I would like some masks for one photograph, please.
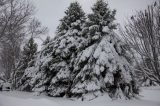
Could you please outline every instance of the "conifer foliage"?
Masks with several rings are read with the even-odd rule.
[[[34,65],[34,61],[33,61],[35,58],[35,56],[37,52],[37,45],[34,41],[33,37],[31,37],[28,42],[24,45],[21,58],[17,66],[17,69],[15,74],[15,78],[16,78],[14,82],[15,84],[15,86],[16,88],[20,86],[18,82],[22,77],[24,73],[24,70],[28,68],[28,67],[32,67]]]
[[[53,68],[51,71],[56,74],[54,75],[50,83],[49,89],[49,95],[54,96],[61,96],[65,95],[69,88],[71,83],[71,74],[73,70],[73,65],[72,67],[71,61],[73,61],[82,45],[81,45],[84,40],[85,40],[81,33],[82,31],[83,25],[85,21],[85,14],[81,8],[81,6],[76,2],[72,3],[71,3],[67,10],[65,11],[66,17],[65,15],[63,19],[61,19],[61,22],[57,29],[57,35],[55,39],[54,47],[53,51],[54,51],[52,55],[53,55],[53,60],[52,64]]]
[[[127,45],[123,44],[116,34],[114,33],[114,29],[116,29],[116,24],[114,23],[116,10],[110,10],[107,3],[102,0],[98,0],[95,4],[92,9],[92,13],[86,18],[84,13],[79,3],[75,2],[71,3],[67,10],[65,12],[65,16],[60,20],[60,24],[57,29],[56,37],[48,42],[44,44],[42,49],[36,56],[35,61],[33,66],[26,68],[23,76],[20,81],[22,82],[21,90],[27,89],[29,84],[30,91],[44,92],[51,96],[81,97],[83,99],[92,99],[104,93],[108,93],[111,98],[120,98],[129,99],[133,97],[138,93],[138,89],[136,85],[136,81],[134,79],[134,73],[130,62],[131,56],[129,55]]]
[[[60,20],[60,24],[57,28],[57,35],[54,39],[47,43],[45,43],[42,49],[38,54],[36,59],[35,66],[24,71],[29,74],[25,74],[27,75],[31,75],[31,79],[27,81],[31,87],[32,91],[45,92],[46,92],[51,96],[64,96],[66,93],[68,91],[71,79],[70,77],[73,66],[71,64],[80,48],[83,46],[81,42],[84,42],[85,40],[81,33],[82,31],[83,25],[85,21],[85,14],[81,8],[81,7],[78,2],[75,2],[71,3],[67,10],[65,12],[66,15]],[[28,86],[23,86],[22,89],[26,89],[24,88]]]
[[[132,97],[135,92],[133,94],[132,89],[134,89],[131,84],[131,82],[134,82],[132,70],[128,61],[129,55],[127,54],[127,50],[125,50],[125,45],[120,41],[118,37],[113,31],[116,27],[116,24],[114,23],[115,17],[115,10],[111,11],[108,7],[108,4],[106,3],[102,0],[98,0],[92,9],[93,13],[88,15],[87,21],[85,26],[85,30],[88,30],[87,37],[88,43],[86,47],[82,52],[79,52],[74,65],[75,69],[73,70],[78,73],[75,77],[74,81],[73,82],[71,91],[73,94],[82,96],[82,98],[84,94],[84,100],[88,95],[92,95],[91,98],[99,96],[103,92],[108,92],[112,98],[128,98]]]

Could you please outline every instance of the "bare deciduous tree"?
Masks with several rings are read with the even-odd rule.
[[[24,0],[18,1],[20,0],[5,0],[3,5],[1,5],[0,10],[0,37],[1,55],[1,60],[6,71],[6,78],[9,79],[10,74],[13,69],[15,69],[15,65],[16,61],[19,57],[20,51],[20,47],[23,37],[24,39],[25,33],[23,32],[25,32],[27,24],[34,12],[34,8],[28,1]]]
[[[124,39],[130,46],[132,48],[136,51],[137,54],[136,55],[140,56],[140,61],[136,61],[139,65],[141,71],[151,80],[160,84],[160,44],[160,0],[159,2],[155,2],[154,5],[150,5],[146,10],[137,12],[137,14],[136,15],[131,17],[131,18],[128,22],[128,26],[127,24],[123,30],[121,27],[120,31]],[[141,64],[139,63],[142,62]],[[143,62],[143,66],[142,64]]]
[[[14,73],[16,66],[16,64],[20,57],[21,49],[20,49],[25,37],[29,35],[29,36],[38,37],[38,35],[41,35],[46,33],[47,32],[47,28],[42,26],[41,24],[37,19],[33,18],[35,8],[29,0],[3,0],[3,2],[0,2],[0,42],[0,46],[1,50],[0,51],[1,61],[3,64],[3,68],[5,68],[6,78],[9,79],[12,72]]]
[[[29,24],[28,27],[28,35],[32,36],[34,38],[38,38],[42,40],[43,41],[40,36],[41,35],[46,35],[44,34],[48,33],[48,28],[43,26],[42,25],[40,21],[38,19],[34,18],[33,18]]]

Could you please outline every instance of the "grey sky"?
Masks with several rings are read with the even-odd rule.
[[[64,16],[64,12],[71,2],[76,1],[74,0],[32,0],[36,6],[37,10],[37,12],[36,17],[41,21],[43,25],[47,26],[49,29],[50,30],[49,35],[53,37],[57,26],[58,26],[59,22],[60,19]],[[117,13],[116,18],[118,23],[123,24],[125,22],[125,18],[128,17],[133,14],[136,10],[140,10],[145,8],[148,6],[146,5],[152,3],[156,0],[105,0],[108,1],[109,5],[111,9],[116,9],[117,11]],[[86,13],[92,12],[91,11],[90,7],[94,4],[96,0],[77,0],[82,6],[82,7]]]

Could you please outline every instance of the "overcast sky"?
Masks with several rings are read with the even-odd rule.
[[[32,0],[34,3],[37,9],[36,17],[41,21],[43,25],[47,26],[49,29],[50,30],[49,35],[53,37],[57,26],[58,26],[59,22],[60,19],[64,16],[64,12],[71,2],[76,1],[74,0]],[[140,10],[146,8],[148,4],[150,4],[154,2],[156,0],[105,0],[108,2],[111,9],[115,9],[117,10],[117,14],[116,16],[117,22],[123,25],[123,24],[125,21],[126,17],[128,17],[135,13],[136,10]],[[91,11],[90,7],[94,4],[96,0],[77,0],[81,5],[85,12],[87,13],[91,12]]]

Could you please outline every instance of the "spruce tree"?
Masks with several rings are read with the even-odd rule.
[[[32,78],[27,81],[31,86],[32,84],[31,91],[46,92],[48,95],[53,96],[63,96],[67,94],[71,84],[72,78],[71,73],[73,69],[72,61],[74,60],[77,54],[77,52],[81,50],[83,42],[85,42],[85,39],[82,34],[82,28],[85,21],[85,14],[82,9],[78,2],[75,2],[71,3],[67,10],[65,12],[65,16],[60,20],[60,24],[57,28],[57,30],[56,37],[48,43],[44,45],[42,49],[37,55],[35,66],[26,70],[26,73],[32,77]],[[25,85],[23,89],[26,87]]]
[[[21,86],[18,88],[23,91],[24,91],[28,90],[34,92],[36,92],[38,94],[47,92],[48,86],[49,86],[49,82],[52,77],[52,76],[49,65],[50,65],[50,61],[51,61],[53,57],[52,58],[53,48],[53,43],[49,36],[48,36],[42,44],[42,48],[41,51],[38,52],[35,57],[33,61],[34,61],[34,63],[33,67],[28,67],[26,68],[23,76],[20,81],[21,82]]]
[[[22,54],[22,64],[23,62],[22,66],[25,70],[26,67],[30,67],[33,66],[33,63],[30,61],[33,60],[35,57],[36,52],[37,54],[37,45],[34,41],[33,37],[31,37],[26,45],[24,46]]]
[[[34,61],[33,61],[35,58],[36,52],[37,54],[37,45],[34,41],[33,37],[31,37],[28,42],[24,45],[21,58],[17,66],[16,75],[15,73],[15,78],[16,88],[17,88],[21,85],[20,81],[22,77],[24,74],[25,70],[29,67],[33,67],[34,65]]]
[[[134,79],[134,74],[133,70],[131,66],[131,57],[128,52],[128,47],[124,44],[122,42],[114,32],[114,29],[116,29],[116,24],[114,23],[116,10],[110,10],[107,3],[102,0],[98,0],[95,4],[92,9],[92,13],[88,15],[87,19],[85,18],[85,14],[77,2],[71,3],[67,10],[65,12],[65,16],[60,20],[60,24],[57,29],[56,37],[51,41],[49,43],[45,44],[41,51],[36,55],[35,61],[33,67],[29,67],[25,69],[25,73],[21,80],[23,86],[22,89],[30,88],[30,91],[46,92],[49,96],[61,96],[78,97],[82,97],[82,99],[92,99],[106,92],[108,93],[111,98],[120,98],[124,97],[126,99],[131,98],[138,93],[137,90],[136,83]],[[86,97],[89,95],[90,98]]]
[[[63,19],[61,19],[60,24],[57,29],[57,35],[55,39],[54,47],[53,60],[52,64],[53,68],[52,71],[55,75],[53,77],[48,90],[49,90],[49,95],[54,96],[63,96],[67,94],[68,96],[68,91],[70,86],[71,86],[72,81],[72,77],[71,75],[73,68],[72,62],[76,56],[78,51],[79,51],[82,46],[81,44],[85,39],[82,35],[82,28],[85,21],[85,14],[82,9],[78,2],[74,2],[73,3],[72,2],[66,11],[65,10],[65,15]]]
[[[79,52],[78,55],[75,60],[74,65],[74,72],[78,74],[76,75],[75,75],[71,89],[71,93],[75,96],[82,97],[82,99],[92,99],[100,95],[104,92],[108,92],[109,96],[112,98],[122,98],[124,97],[125,99],[133,97],[135,93],[137,93],[135,89],[136,89],[135,85],[132,84],[135,83],[133,74],[134,74],[129,62],[130,57],[124,44],[119,40],[118,36],[114,33],[114,29],[116,29],[116,24],[114,23],[116,10],[111,11],[108,7],[108,4],[106,3],[102,0],[98,0],[95,4],[92,9],[92,13],[88,15],[88,17],[85,25],[84,30],[87,31],[87,42],[86,46],[83,51]],[[86,97],[89,95],[90,98]]]

